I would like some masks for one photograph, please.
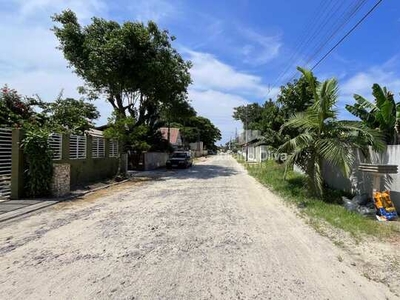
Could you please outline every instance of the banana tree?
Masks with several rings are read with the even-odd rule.
[[[375,99],[374,103],[369,101],[363,97],[357,94],[353,95],[356,102],[354,105],[346,105],[346,109],[355,116],[359,118],[370,128],[379,130],[382,134],[387,145],[388,144],[398,144],[398,134],[400,127],[400,103],[395,103],[394,95],[384,87],[383,88],[379,85],[375,83],[372,87],[372,94]]]
[[[285,143],[279,148],[279,151],[288,153],[288,158],[286,162],[286,168],[291,167],[295,164],[302,168],[307,176],[310,190],[317,196],[322,196],[323,190],[323,185],[322,166],[324,162],[338,168],[345,176],[349,176],[351,172],[351,167],[354,160],[354,148],[362,149],[369,145],[373,145],[375,149],[383,150],[384,146],[378,131],[370,129],[361,122],[341,121],[337,119],[337,115],[336,104],[338,96],[338,85],[336,79],[332,79],[321,82],[317,82],[311,71],[302,68],[298,68],[308,82],[313,94],[313,104],[304,112],[296,114],[283,125],[282,130],[286,127],[297,129],[298,135]]]

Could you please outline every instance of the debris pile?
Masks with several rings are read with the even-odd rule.
[[[367,193],[359,195],[357,195],[351,199],[342,196],[343,205],[347,210],[358,213],[365,216],[374,216],[380,221],[392,221],[398,217],[396,210],[393,203],[390,198],[390,191],[386,191],[382,192],[375,192],[373,200]]]
[[[362,215],[367,216],[372,216],[376,215],[375,204],[372,198],[366,193],[365,194],[357,195],[351,199],[345,198],[347,197],[342,197],[343,204],[346,209],[353,212],[356,212]]]

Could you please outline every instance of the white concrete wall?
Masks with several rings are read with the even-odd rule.
[[[203,149],[203,142],[199,141],[201,142],[190,143],[190,149],[193,151],[202,151]]]
[[[324,163],[323,172],[323,176],[326,183],[330,186],[334,188],[354,193],[367,193],[372,194],[372,175],[358,171],[359,164],[367,161],[360,151],[355,151],[356,159],[352,169],[353,170],[350,178],[344,177],[338,169]],[[381,153],[377,153],[370,150],[371,163],[384,164],[400,165],[400,145],[389,145],[385,151]],[[391,197],[395,205],[398,212],[400,212],[400,174],[392,174],[384,176],[381,180],[381,190],[387,189],[391,191]]]
[[[158,152],[147,152],[145,153],[144,154],[144,165],[145,163],[144,169],[147,170],[151,170],[166,166],[166,162],[169,158],[169,154],[168,153]]]
[[[252,162],[256,162],[257,161],[256,156],[256,147],[249,145],[248,148],[248,161]]]

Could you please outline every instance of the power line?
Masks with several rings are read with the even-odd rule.
[[[317,32],[321,37],[320,42],[316,42],[315,45],[311,46],[312,49],[309,53],[309,58],[305,57],[306,62],[302,64],[307,67],[310,62],[314,60],[314,59],[324,48],[339,32],[350,20],[365,3],[366,0],[357,0],[355,3],[351,4],[340,14],[340,7],[345,3],[339,3],[340,5],[336,9],[320,27],[316,31],[314,34],[314,38],[310,39],[313,41]],[[298,75],[295,71],[289,81],[291,81]],[[331,28],[328,27],[324,30],[327,24],[332,24]],[[336,14],[338,12],[337,21],[333,18]],[[322,32],[326,30],[326,33]],[[331,19],[333,21],[330,23]]]
[[[339,32],[351,19],[359,10],[364,4],[365,4],[366,0],[360,0],[353,6],[355,7],[349,7],[349,10],[346,15],[344,12],[342,20],[338,19],[335,23],[335,26],[325,41],[321,42],[318,46],[314,48],[315,50],[311,57],[307,60],[306,65],[307,66],[323,49]],[[328,36],[329,32],[327,32]]]
[[[350,5],[347,10],[343,12],[342,17],[337,20],[334,23],[332,30],[327,33],[320,44],[315,46],[312,53],[304,65],[304,67],[308,67],[308,64],[312,62],[324,48],[340,31],[344,26],[348,24],[352,17],[354,17],[356,13],[360,10],[363,5],[365,4],[366,0],[358,0],[354,5]],[[289,81],[291,81],[297,77],[299,73],[295,72]]]
[[[383,0],[379,0],[356,24],[334,45],[311,69],[312,70],[314,70],[323,60],[339,46],[355,29],[372,13],[378,6]]]
[[[339,33],[359,11],[365,4],[366,0],[357,0],[347,6],[344,10],[340,11],[340,7],[343,7],[343,1],[325,1],[326,4],[322,13],[316,13],[317,17],[310,21],[307,29],[311,29],[309,35],[305,34],[302,35],[303,37],[300,43],[296,47],[297,50],[293,53],[289,59],[289,63],[276,79],[273,86],[276,86],[281,80],[285,79],[292,68],[294,63],[298,60],[303,49],[307,50],[303,47],[307,46],[312,49],[309,53],[309,57],[303,57],[306,62],[305,66],[307,67],[322,51]],[[313,70],[351,34],[374,10],[383,0],[379,0],[340,40],[310,69]],[[297,75],[297,71],[290,80],[291,82]],[[269,90],[266,96],[270,95],[270,90]]]
[[[325,1],[321,1],[320,4],[312,14],[312,15],[317,17],[312,19],[304,26],[303,34],[299,35],[295,43],[297,51],[294,51],[288,60],[288,63],[284,70],[280,73],[273,85],[274,86],[279,82],[290,69],[293,63],[295,62],[299,55],[298,55],[301,50],[304,46],[307,39],[307,32],[309,31],[313,34],[314,30],[321,18],[327,10],[332,2]],[[320,13],[322,10],[323,14]]]

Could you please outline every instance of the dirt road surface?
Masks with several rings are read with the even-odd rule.
[[[346,255],[326,238],[322,237],[284,205],[281,200],[246,174],[243,168],[231,157],[222,155],[209,158],[188,170],[156,171],[157,179],[140,183],[126,183],[119,186],[70,203],[62,203],[22,219],[0,224],[0,299],[228,299],[396,299],[385,285],[368,280],[354,268],[338,259],[339,255],[346,262]]]

